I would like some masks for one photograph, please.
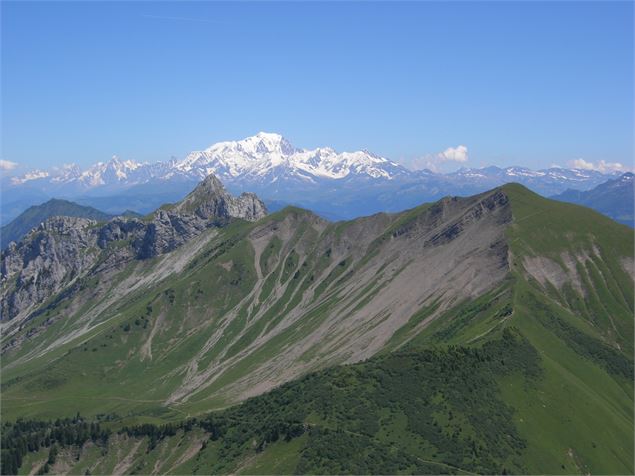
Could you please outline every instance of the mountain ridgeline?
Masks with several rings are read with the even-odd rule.
[[[33,206],[29,208],[12,221],[0,229],[1,248],[5,248],[8,243],[12,241],[18,241],[31,230],[49,218],[55,216],[81,217],[98,221],[106,221],[114,217],[113,216],[91,207],[80,205],[66,200],[56,199],[52,199],[40,205]]]
[[[632,228],[635,227],[635,214],[634,210],[635,200],[635,174],[628,172],[616,179],[610,180],[587,191],[573,190],[569,189],[562,193],[550,198],[567,202],[574,203],[592,208],[609,217]]]
[[[179,201],[201,180],[211,174],[216,175],[232,193],[255,192],[266,202],[282,202],[296,204],[328,217],[354,218],[382,211],[396,212],[430,201],[435,201],[446,195],[470,195],[484,192],[509,182],[518,182],[545,196],[561,193],[568,189],[588,190],[615,176],[592,170],[552,167],[540,171],[517,166],[505,167],[463,168],[451,173],[440,173],[429,170],[412,170],[400,164],[366,150],[339,152],[330,147],[307,149],[296,147],[280,134],[262,132],[242,140],[218,142],[203,150],[193,151],[183,158],[163,162],[143,163],[113,157],[110,161],[97,163],[85,169],[72,165],[46,170],[33,170],[21,176],[1,177],[0,182],[5,195],[0,207],[0,223],[5,224],[29,206],[55,196],[63,196],[111,213],[128,208],[147,214],[163,203]]]
[[[35,472],[180,474],[503,473],[633,473],[633,231],[589,209],[543,198],[514,183],[466,198],[449,197],[405,211],[331,223],[303,209],[290,207],[268,215],[256,195],[230,196],[212,175],[179,204],[167,206],[142,219],[114,219],[103,225],[86,219],[53,218],[2,253],[2,361],[3,467]],[[13,442],[32,441],[27,450]]]

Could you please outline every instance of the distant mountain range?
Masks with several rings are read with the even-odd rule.
[[[74,164],[48,170],[34,170],[20,176],[3,179],[2,223],[9,221],[28,207],[53,197],[70,199],[114,214],[126,207],[145,214],[164,203],[178,201],[191,191],[198,182],[212,173],[219,177],[233,193],[254,192],[267,202],[288,203],[319,211],[321,215],[350,218],[382,211],[397,211],[449,195],[472,195],[509,182],[518,182],[545,196],[559,194],[568,189],[588,190],[614,177],[591,170],[552,168],[536,171],[523,167],[489,167],[477,169],[465,168],[449,174],[436,173],[429,170],[412,171],[395,162],[365,150],[353,152],[337,152],[328,146],[310,150],[297,148],[279,134],[262,132],[242,140],[217,143],[204,150],[191,152],[183,159],[152,163],[140,163],[115,157],[108,162],[100,162],[84,170]]]
[[[41,223],[52,217],[57,216],[76,217],[90,219],[98,221],[106,221],[112,219],[115,215],[108,214],[89,206],[83,206],[70,201],[59,199],[52,199],[42,204],[30,207],[9,223],[0,228],[0,248],[3,248],[12,241],[17,241],[30,231]],[[128,210],[119,215],[129,217],[139,216],[134,212]]]
[[[610,217],[619,222],[635,228],[634,204],[635,198],[634,175],[631,173],[626,173],[616,179],[610,180],[590,190],[586,191],[574,190],[570,189],[560,194],[553,196],[552,199],[583,205],[596,210]]]
[[[556,200],[587,206],[621,223],[635,228],[634,211],[635,191],[633,174],[629,172],[616,179],[611,179],[588,191],[583,191],[570,189],[560,194],[550,197]],[[78,204],[70,201],[59,199],[52,199],[42,204],[30,207],[16,218],[0,229],[0,247],[4,248],[10,241],[17,241],[31,230],[49,218],[56,216],[66,216],[93,219],[99,221],[106,221],[112,219],[115,215],[105,213],[92,207]],[[266,202],[266,207],[271,212],[279,211],[290,204],[282,201],[271,200]],[[316,214],[330,221],[336,221],[344,219],[335,213],[314,209]],[[128,210],[117,215],[126,217],[142,216],[135,212]],[[103,197],[106,202],[108,197]]]

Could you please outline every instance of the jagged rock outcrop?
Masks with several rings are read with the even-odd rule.
[[[100,227],[95,220],[69,217],[53,217],[41,224],[18,243],[12,243],[0,255],[1,302],[0,307],[0,320],[8,320],[25,313],[90,270],[100,261],[108,260],[108,254],[118,251],[117,260],[122,267],[131,259],[146,259],[169,252],[203,232],[206,228],[226,225],[233,217],[253,221],[266,216],[266,207],[255,194],[245,193],[238,197],[231,196],[215,176],[210,175],[181,202],[161,208],[145,219],[116,217]]]
[[[139,241],[135,241],[138,258],[149,258],[172,250],[199,234],[206,228],[210,226],[223,226],[233,218],[239,218],[254,222],[267,214],[265,204],[254,194],[244,193],[237,197],[233,197],[227,192],[222,184],[214,175],[210,175],[179,203],[172,207],[166,207],[155,212],[152,221],[146,225],[144,237]]]
[[[226,220],[233,217],[254,221],[266,215],[266,209],[262,201],[254,193],[244,193],[237,197],[233,197],[227,193],[222,184],[214,175],[210,175],[192,192],[173,209],[181,214],[193,214],[205,220]]]
[[[43,223],[18,244],[12,242],[2,254],[0,269],[2,280],[2,301],[0,309],[3,320],[9,319],[24,309],[30,308],[32,304],[42,302],[65,285],[92,267],[99,255],[93,229],[96,222],[88,219],[72,217],[53,217]]]

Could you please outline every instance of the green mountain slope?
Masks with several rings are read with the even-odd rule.
[[[517,326],[540,353],[545,374],[534,392],[526,392],[513,383],[504,392],[507,401],[516,408],[520,434],[530,436],[530,457],[536,463],[531,472],[551,472],[559,456],[566,453],[575,462],[579,472],[604,473],[633,472],[633,234],[631,230],[585,208],[544,199],[519,186],[507,186],[506,193],[510,196],[514,221],[508,232],[511,251],[513,255],[512,270],[516,282],[513,301],[514,314],[509,323]]]
[[[501,401],[496,379],[513,374],[529,385],[540,377],[539,358],[534,349],[514,331],[506,331],[502,336],[478,349],[421,350],[395,353],[359,364],[337,367],[309,375],[230,409],[170,429],[150,426],[121,429],[108,435],[108,452],[96,460],[87,456],[93,443],[105,445],[102,428],[85,428],[81,434],[65,439],[75,442],[74,453],[87,457],[67,461],[80,473],[113,473],[115,462],[107,454],[119,452],[133,454],[127,469],[148,474],[159,460],[158,469],[186,474],[234,473],[265,474],[276,472],[323,474],[470,473],[524,472],[522,456],[526,443],[519,435],[512,421],[513,410]],[[164,446],[172,446],[170,453],[175,452],[173,440],[183,441],[199,441],[188,459],[178,464],[166,454]],[[6,438],[15,441],[22,434],[33,435],[22,425],[5,427]],[[122,433],[136,438],[121,441]],[[82,440],[90,438],[91,443],[78,447]]]
[[[113,217],[113,216],[88,206],[83,206],[66,200],[56,199],[52,199],[42,204],[30,207],[9,223],[0,228],[1,246],[3,248],[12,241],[17,241],[38,225],[53,216],[65,216],[86,218],[101,221],[105,221]]]
[[[467,199],[447,199],[395,215],[381,215],[331,224],[301,209],[288,208],[251,224],[238,220],[223,228],[212,228],[170,253],[147,260],[112,261],[76,278],[61,294],[43,301],[39,309],[3,324],[2,419],[10,422],[19,417],[43,419],[81,414],[91,419],[110,413],[113,433],[108,443],[85,443],[104,447],[102,457],[83,460],[108,473],[105,458],[125,451],[133,462],[124,471],[154,472],[193,472],[438,473],[442,472],[589,473],[620,474],[633,472],[633,231],[585,208],[544,199],[515,184]],[[115,432],[124,425],[181,421],[196,416],[200,422],[162,440],[162,457],[142,434],[125,437]],[[366,449],[369,453],[358,460],[347,450]],[[244,404],[206,415],[255,395]],[[307,377],[260,394],[309,373]],[[127,245],[114,243],[109,253]],[[368,360],[351,366],[324,368]],[[221,422],[219,430],[208,422]]]

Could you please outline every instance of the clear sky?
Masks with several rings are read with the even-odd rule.
[[[281,133],[298,147],[331,146],[339,150],[367,149],[401,162],[420,165],[451,147],[462,151],[463,165],[522,165],[539,168],[581,159],[586,163],[617,162],[633,166],[633,2],[479,2],[339,3],[95,2],[43,3],[2,1],[2,160],[38,167],[74,162],[84,166],[116,155],[142,161],[165,160],[222,140],[238,139],[263,131]]]

